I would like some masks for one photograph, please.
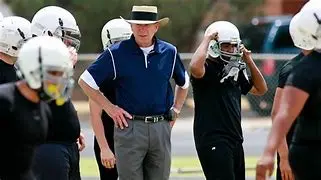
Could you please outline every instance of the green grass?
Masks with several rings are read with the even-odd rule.
[[[193,156],[181,156],[177,157],[173,157],[172,160],[172,170],[182,169],[183,171],[186,170],[197,170],[201,169],[201,167],[198,158]],[[94,158],[82,157],[81,156],[80,165],[81,173],[82,177],[97,177],[98,175],[98,166],[97,168],[96,162]],[[246,171],[246,176],[255,176],[255,173],[254,168],[255,168],[258,157],[254,157],[250,156],[251,157],[246,157],[245,162],[246,164],[246,168],[250,168],[252,169]],[[171,176],[184,176],[182,177],[191,176],[203,176],[203,174],[201,173],[194,173],[196,172],[190,173],[176,173],[176,172],[171,174]]]

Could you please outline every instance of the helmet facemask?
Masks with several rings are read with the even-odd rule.
[[[121,41],[129,39],[131,36],[131,34],[129,33],[121,35],[123,36],[118,36],[116,37],[112,36],[109,30],[107,28],[106,32],[107,30],[107,37],[109,40],[106,45],[108,47],[112,46],[111,45]]]
[[[210,43],[208,51],[208,55],[214,58],[220,59],[221,61],[224,65],[221,74],[221,78],[220,83],[224,83],[227,79],[230,79],[229,83],[230,82],[235,81],[233,82],[238,82],[238,77],[240,72],[244,74],[247,78],[246,71],[246,64],[242,61],[243,53],[241,50],[241,42],[239,39],[238,39],[227,41],[218,41],[212,40]],[[233,52],[231,49],[229,48],[233,48]],[[233,47],[228,47],[232,45]]]
[[[59,24],[60,26],[54,31],[52,35],[56,37],[61,38],[61,39],[67,46],[68,47],[73,47],[76,49],[77,53],[80,47],[80,42],[81,34],[78,28],[70,28],[64,27],[62,19],[59,18]],[[49,33],[51,32],[47,32]],[[47,34],[49,35],[51,34]]]
[[[50,98],[51,99],[57,99],[62,98],[69,97],[69,95],[67,89],[70,89],[70,86],[73,86],[73,81],[71,80],[72,72],[68,71],[67,69],[63,69],[55,67],[44,67],[43,74],[43,90]]]
[[[221,59],[224,63],[225,64],[230,62],[231,61],[241,62],[243,54],[240,49],[241,42],[239,40],[235,39],[236,40],[226,41],[217,41],[213,40],[210,42],[209,51],[209,55],[213,57],[214,58],[220,57],[220,61]],[[224,45],[225,44],[229,44],[234,45],[234,49],[233,52],[228,51],[224,51],[223,47]]]

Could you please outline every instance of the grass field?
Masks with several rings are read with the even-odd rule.
[[[172,160],[172,165],[171,169],[172,171],[171,176],[203,176],[203,174],[201,171],[201,167],[199,161],[196,157],[192,157],[189,156],[185,157],[173,157]],[[82,177],[97,177],[98,175],[98,170],[95,159],[93,158],[81,157],[80,167],[81,169],[81,173]],[[255,175],[255,168],[258,157],[246,157],[245,161],[246,165],[246,176],[249,177],[254,177]]]

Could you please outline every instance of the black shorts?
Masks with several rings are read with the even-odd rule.
[[[212,145],[201,146],[197,147],[197,151],[200,162],[204,173],[207,180],[245,180],[245,164],[243,147],[241,143],[232,142],[225,140],[221,141],[217,141],[210,144]]]
[[[321,148],[320,144],[318,145],[312,145],[310,146],[293,144],[290,146],[289,157],[290,165],[295,176],[295,180],[320,180],[321,178]]]
[[[68,143],[63,144],[61,143],[46,143],[48,144],[43,144],[39,146],[36,150],[33,165],[33,171],[35,175],[37,180],[81,180],[80,174],[79,159],[79,152],[77,143],[72,143],[68,144]]]

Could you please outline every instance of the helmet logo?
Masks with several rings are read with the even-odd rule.
[[[19,33],[19,35],[23,38],[21,39],[25,39],[25,35],[24,34],[20,29],[19,27],[17,30]]]

